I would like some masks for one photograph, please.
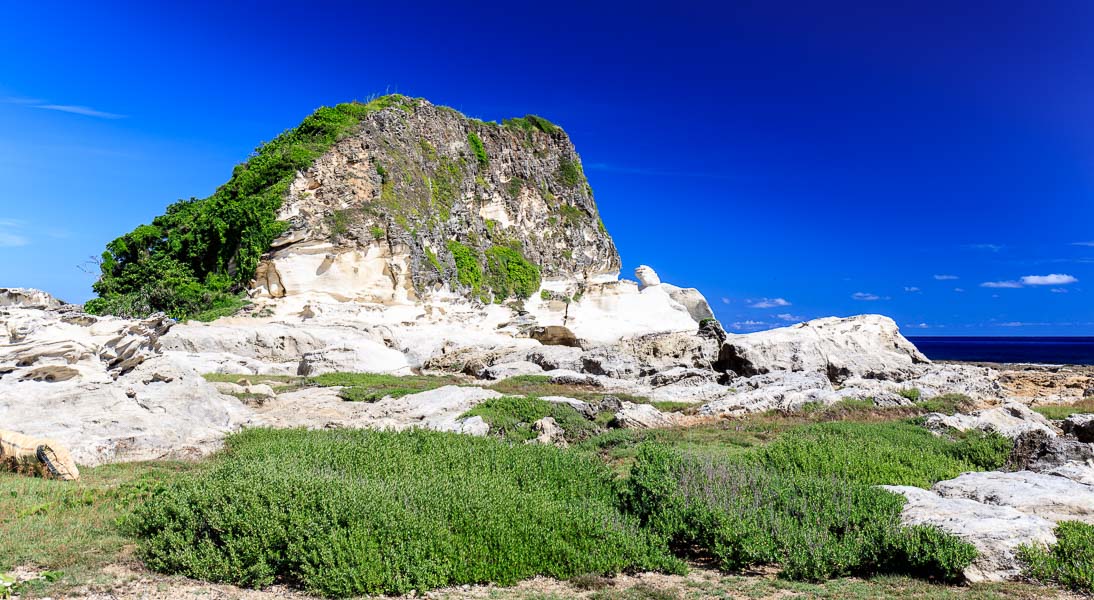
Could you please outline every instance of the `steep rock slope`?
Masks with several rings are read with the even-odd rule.
[[[573,145],[563,130],[536,116],[507,120],[504,126],[470,119],[455,111],[420,100],[408,100],[366,116],[351,135],[339,141],[295,179],[277,217],[290,225],[258,268],[253,289],[272,298],[308,292],[324,293],[339,299],[388,303],[416,299],[442,289],[454,289],[489,302],[529,296],[538,289],[541,277],[580,280],[619,272],[619,256],[601,221]]]

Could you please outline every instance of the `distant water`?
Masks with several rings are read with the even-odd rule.
[[[1094,337],[907,337],[931,360],[951,360],[977,362],[1068,364],[1094,365]]]

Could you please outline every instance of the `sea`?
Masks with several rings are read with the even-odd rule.
[[[909,336],[909,340],[930,359],[978,362],[1057,364],[1094,365],[1094,337],[931,337]]]

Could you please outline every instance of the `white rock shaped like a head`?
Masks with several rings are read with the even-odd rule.
[[[655,271],[647,265],[641,265],[636,268],[634,273],[640,284],[640,288],[643,288],[660,285],[661,281]]]

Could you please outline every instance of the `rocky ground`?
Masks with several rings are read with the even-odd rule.
[[[91,316],[35,290],[0,291],[0,422],[29,435],[53,439],[69,448],[80,465],[199,457],[215,450],[226,434],[245,426],[395,428],[419,427],[477,435],[489,434],[489,424],[463,414],[488,398],[532,394],[572,406],[593,421],[629,428],[676,428],[726,422],[773,411],[786,414],[849,402],[923,412],[927,428],[994,431],[1016,440],[1017,449],[1006,472],[968,473],[930,488],[890,488],[906,496],[905,521],[936,525],[975,544],[981,556],[965,573],[969,581],[1005,581],[1021,577],[1014,551],[1019,544],[1054,542],[1053,527],[1061,520],[1094,521],[1094,422],[1081,415],[1054,421],[1031,409],[1072,404],[1094,394],[1094,368],[946,363],[932,363],[901,335],[892,320],[876,315],[822,319],[771,331],[745,335],[727,335],[713,319],[691,319],[689,328],[642,332],[629,315],[661,311],[691,316],[695,298],[677,295],[648,270],[633,287],[605,287],[564,308],[566,319],[588,313],[582,329],[550,324],[557,310],[548,294],[529,300],[523,310],[456,299],[440,303],[384,307],[298,298],[255,306],[248,313],[210,323],[176,323],[162,317],[138,320]],[[621,598],[787,596],[829,593],[697,570],[685,578],[649,576],[619,578],[599,589],[574,589],[574,584],[534,580],[514,589],[477,588],[434,592],[435,597],[576,597]],[[162,578],[131,569],[118,571],[107,589],[86,589],[88,597],[282,595],[286,590],[254,592]],[[346,402],[346,385],[322,384],[322,375],[345,372],[436,376],[436,382],[417,389],[384,391],[372,402]],[[837,594],[881,595],[874,582],[846,583]],[[535,423],[542,443],[564,443],[555,423]]]

